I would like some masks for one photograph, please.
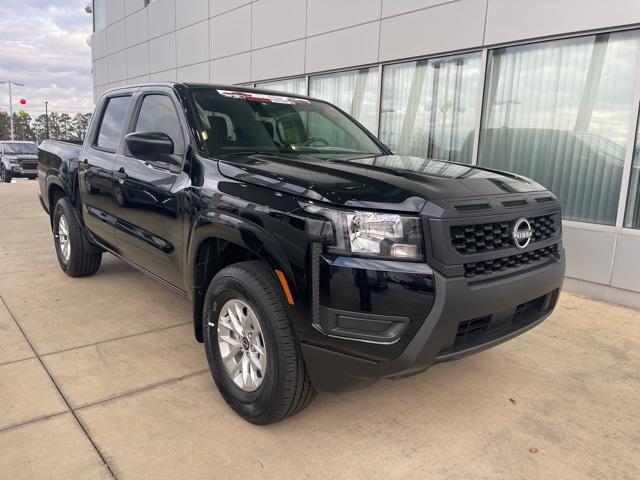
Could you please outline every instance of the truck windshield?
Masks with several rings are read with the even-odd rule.
[[[192,93],[199,123],[200,134],[211,154],[247,154],[251,153],[272,154],[292,153],[301,154],[338,154],[379,155],[383,152],[373,140],[353,121],[334,107],[323,102],[277,94],[264,94],[258,92],[209,88],[193,88]]]
[[[31,143],[4,143],[4,153],[11,154],[36,154],[38,153],[36,144]]]

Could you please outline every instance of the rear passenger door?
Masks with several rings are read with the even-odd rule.
[[[153,162],[138,158],[129,151],[125,144],[123,154],[118,156],[115,166],[114,193],[117,205],[116,240],[119,253],[127,259],[180,289],[184,289],[182,270],[183,239],[185,232],[185,216],[188,212],[184,191],[191,185],[189,175],[183,171],[184,158],[186,153],[186,125],[179,113],[179,106],[170,89],[144,89],[137,99],[129,132],[164,133],[170,137],[174,145],[173,156],[180,161],[181,165],[172,165],[161,161]]]
[[[91,141],[86,143],[81,155],[79,169],[79,186],[82,203],[82,212],[85,225],[98,240],[106,247],[113,249],[115,244],[115,232],[114,228],[116,211],[113,193],[113,173],[117,152],[121,147],[124,125],[132,100],[131,94],[117,95],[104,98],[96,110],[99,120],[89,133]]]

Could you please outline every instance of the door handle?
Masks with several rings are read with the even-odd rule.
[[[118,171],[114,172],[114,177],[119,180],[123,180],[127,178],[127,174],[123,166]]]

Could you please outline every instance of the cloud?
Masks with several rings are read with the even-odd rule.
[[[49,100],[49,110],[61,112],[89,112],[93,110],[91,63],[91,50],[86,41],[92,30],[92,17],[83,10],[89,0],[0,0],[0,80],[10,79],[25,85],[24,87],[13,87],[13,102],[14,110],[21,108],[35,116],[44,113],[44,102]],[[0,110],[7,110],[9,102],[7,85],[0,85]],[[23,107],[18,104],[20,98],[27,98],[27,105]]]

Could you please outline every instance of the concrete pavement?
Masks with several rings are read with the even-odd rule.
[[[557,311],[543,325],[506,344],[463,360],[436,366],[422,375],[398,381],[383,381],[370,388],[342,395],[319,394],[314,403],[298,416],[269,427],[256,427],[241,420],[224,404],[208,372],[202,346],[193,340],[189,302],[107,254],[100,270],[93,278],[70,279],[57,266],[48,220],[37,201],[37,182],[20,181],[0,186],[0,479],[44,478],[81,479],[344,478],[631,479],[640,478],[640,413],[640,312],[563,293]]]

